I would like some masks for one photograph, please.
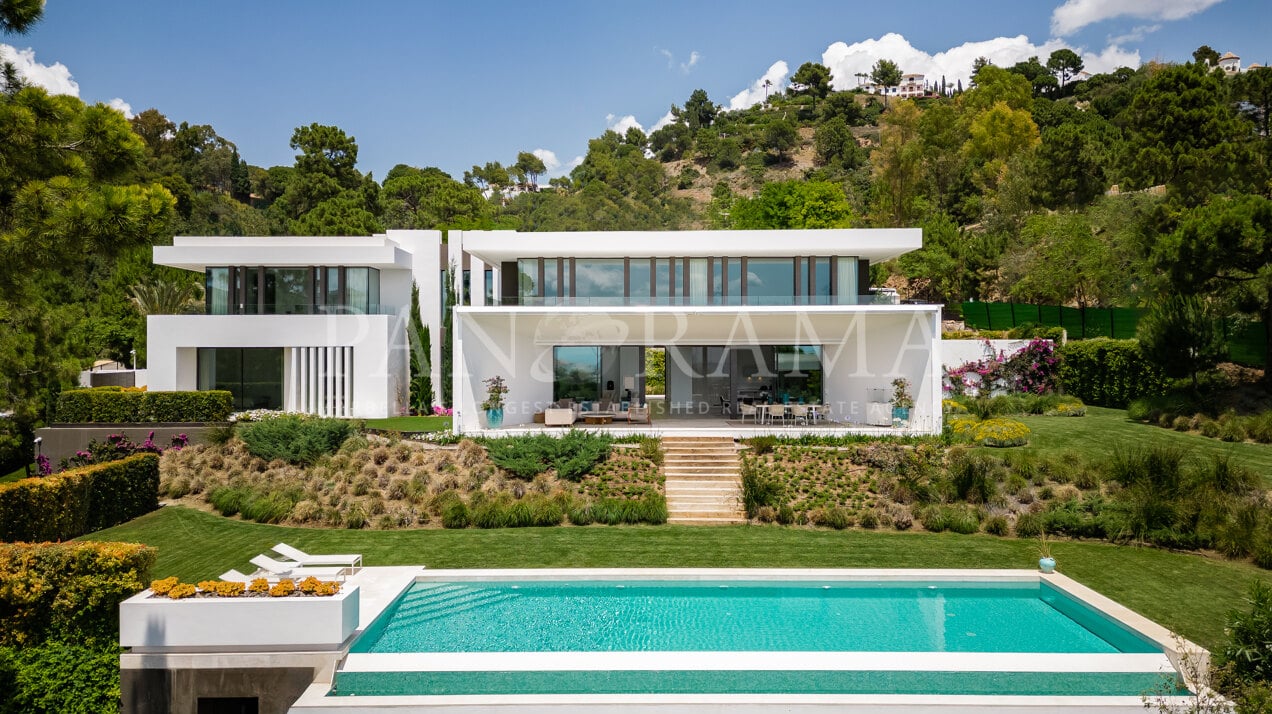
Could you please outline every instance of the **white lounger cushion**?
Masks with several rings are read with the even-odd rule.
[[[303,566],[331,566],[362,567],[362,556],[358,554],[309,554],[285,543],[279,543],[271,549]]]

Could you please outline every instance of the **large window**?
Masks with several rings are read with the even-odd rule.
[[[601,364],[599,346],[559,346],[553,348],[554,368],[553,401],[569,398],[578,401],[598,399],[600,392]]]
[[[256,409],[283,409],[283,348],[200,348],[197,353],[198,371],[197,389],[202,390],[228,390],[234,395],[235,408],[239,410]]]
[[[756,305],[788,305],[794,303],[795,289],[794,261],[790,258],[776,259],[748,259],[747,264],[747,304]]]
[[[541,258],[519,259],[516,263],[518,274],[516,304],[527,305],[791,305],[856,304],[858,265],[857,257],[802,256],[769,258],[707,257],[671,258]]]
[[[335,267],[289,268],[253,266],[210,267],[205,270],[206,314],[256,314],[379,313],[379,269],[364,267]]]

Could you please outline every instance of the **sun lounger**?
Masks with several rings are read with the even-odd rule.
[[[220,580],[230,582],[236,582],[249,583],[254,579],[252,576],[246,575],[233,568],[218,576]]]
[[[280,543],[273,546],[272,550],[302,566],[342,566],[356,569],[362,567],[362,556],[358,554],[309,554],[302,551],[285,543]]]
[[[349,568],[343,567],[308,567],[293,563],[278,561],[263,555],[259,555],[249,560],[252,564],[275,577],[284,578],[301,578],[312,576],[319,578],[330,577],[342,577]]]

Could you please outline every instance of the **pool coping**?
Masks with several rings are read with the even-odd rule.
[[[671,669],[697,655],[693,669],[749,669],[761,653],[770,662],[760,669],[808,669],[809,657],[817,655],[817,669],[862,669],[868,658],[870,669],[904,668],[911,670],[948,670],[953,657],[961,660],[959,671],[1036,671],[1040,658],[1047,658],[1046,671],[1065,671],[1070,667],[1093,671],[1135,664],[1135,670],[1174,668],[1194,690],[1198,683],[1187,680],[1189,671],[1205,671],[1210,653],[1143,616],[1062,574],[1010,569],[900,569],[594,568],[582,569],[556,568],[544,569],[425,570],[403,585],[398,597],[415,582],[590,580],[631,580],[650,579],[700,581],[736,580],[765,581],[983,582],[989,584],[1046,583],[1159,646],[1166,656],[1115,654],[1081,655],[977,653],[984,657],[970,657],[965,653],[778,653],[727,652],[729,661],[718,667],[705,667],[700,653],[535,653],[535,666],[514,663],[528,653],[369,654],[347,654],[340,666],[343,671],[414,671],[426,660],[433,671],[490,671],[492,664],[500,671],[542,670],[545,660],[555,659],[561,668],[610,669],[648,668],[658,659],[664,664],[655,669]],[[521,709],[579,707],[580,712],[594,707],[675,710],[711,705],[738,707],[786,705],[841,708],[923,710],[939,702],[955,711],[1037,711],[1048,710],[1117,711],[1142,710],[1144,703],[1140,697],[927,695],[684,694],[450,695],[328,696],[329,683],[315,683],[294,705],[293,712],[350,711],[490,711],[511,707]],[[377,599],[375,611],[362,613],[359,634],[398,598]],[[1193,668],[1182,666],[1187,657],[1202,666]],[[613,667],[625,662],[635,666]]]

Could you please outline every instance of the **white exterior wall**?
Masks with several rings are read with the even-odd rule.
[[[351,382],[346,416],[374,418],[392,415],[402,405],[407,376],[400,363],[406,354],[405,333],[392,315],[154,315],[148,317],[149,386],[156,391],[197,389],[197,349],[201,347],[247,348],[254,347],[284,347],[284,389],[285,409],[294,410],[322,401],[317,394],[332,394],[336,372],[325,365],[340,365]]]
[[[909,378],[915,403],[911,421],[917,431],[939,433],[941,425],[940,307],[902,306],[769,307],[744,309],[714,307],[676,308],[582,308],[547,310],[539,308],[458,308],[456,322],[458,337],[455,365],[456,431],[483,429],[478,407],[486,394],[482,380],[496,374],[505,378],[510,389],[503,419],[506,426],[531,424],[534,412],[551,402],[553,345],[637,345],[669,347],[667,374],[669,392],[677,378],[671,353],[677,345],[821,344],[825,392],[833,417],[841,421],[864,422],[868,388],[883,388],[890,394],[892,378]]]

